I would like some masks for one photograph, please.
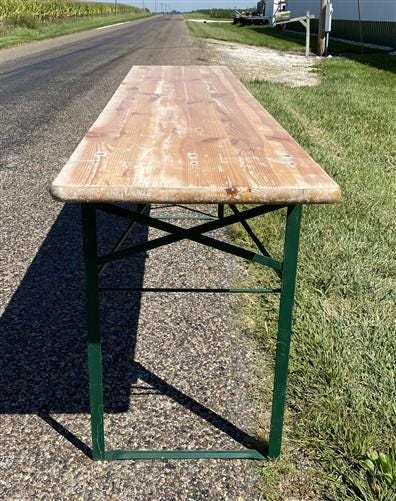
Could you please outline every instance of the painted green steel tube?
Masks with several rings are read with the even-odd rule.
[[[243,227],[254,243],[258,249],[262,254],[262,255],[267,257],[272,258],[268,251],[267,250],[262,243],[255,234],[249,224],[246,220],[241,220],[240,223]],[[240,212],[237,208],[236,206],[230,205],[231,210],[236,214],[240,214]],[[282,278],[282,272],[279,270],[274,270],[276,274],[277,274],[279,278]]]
[[[272,293],[280,293],[282,289],[276,288],[206,288],[170,288],[166,287],[160,288],[154,287],[150,288],[120,287],[100,287],[99,292],[131,292],[154,293],[249,293],[253,294]]]
[[[104,429],[103,393],[102,376],[102,361],[100,328],[98,275],[97,254],[96,219],[96,210],[94,205],[90,204],[81,204],[82,214],[83,244],[85,266],[86,270],[86,289],[88,340],[88,366],[91,416],[92,450],[93,459],[104,459],[105,452]]]
[[[208,216],[156,216],[156,220],[167,221],[175,220],[178,221],[210,221],[215,219],[214,217]]]
[[[132,221],[128,226],[115,245],[111,252],[117,252],[122,247],[124,243],[132,232],[137,223],[135,222],[137,221]],[[137,213],[143,213],[147,206],[147,204],[140,204],[138,205],[137,206]],[[103,273],[109,263],[105,263],[101,265],[99,265],[98,272],[99,276]]]
[[[134,459],[139,460],[146,459],[232,459],[249,459],[262,460],[268,458],[255,449],[245,449],[243,450],[138,450],[134,451],[130,450],[120,450],[106,451],[104,459],[107,460],[127,460]]]
[[[276,351],[271,423],[269,443],[269,457],[275,458],[280,456],[285,406],[287,381],[288,377],[288,368],[291,334],[296,276],[302,205],[288,206],[285,236],[283,264],[283,275],[281,289],[280,305],[278,325],[278,333]]]

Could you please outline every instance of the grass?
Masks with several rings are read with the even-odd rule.
[[[194,19],[213,21],[229,21],[231,24],[231,18],[227,17],[224,17],[214,18],[207,14],[205,14],[198,12],[190,12],[192,13],[187,13],[183,14],[184,18],[187,20],[196,20]]]
[[[281,460],[260,465],[264,499],[353,499],[390,501],[396,499],[396,401],[395,378],[396,330],[396,175],[396,108],[390,104],[396,84],[396,60],[389,55],[326,59],[316,68],[322,79],[320,86],[291,88],[281,84],[257,81],[247,83],[252,93],[342,187],[344,197],[339,205],[306,207],[303,221],[293,339],[292,345],[284,449]],[[261,349],[257,367],[272,366],[278,302],[269,295],[263,297],[243,297],[242,321],[246,331],[255,337]],[[253,223],[254,229],[265,243],[275,242],[271,249],[277,257],[281,254],[280,216],[270,214]],[[259,390],[260,408],[270,408],[272,378],[268,370],[257,369],[264,382]],[[271,272],[249,265],[248,277],[243,285],[271,284]],[[250,245],[242,229],[236,228],[232,236],[239,244]],[[268,434],[267,418],[259,423],[260,433]]]
[[[188,22],[189,29],[191,30],[192,34],[198,37],[216,39],[270,48],[283,51],[296,52],[305,52],[305,34],[296,33],[285,31],[280,31],[270,26],[241,26],[230,24]],[[329,49],[329,53],[360,53],[360,47],[351,44],[330,40]],[[312,34],[310,44],[311,50],[315,49],[317,45],[317,36]],[[367,53],[378,52],[371,49],[366,49]]]
[[[30,27],[24,26],[6,27],[0,28],[0,49],[23,44],[29,42],[52,38],[64,35],[96,28],[117,23],[135,20],[151,15],[144,12],[130,14],[101,16],[93,16],[69,19],[52,22],[46,22],[38,23]]]
[[[202,9],[204,10],[195,11],[183,14],[186,19],[198,19],[219,20],[231,20],[234,16],[234,11],[231,9]]]

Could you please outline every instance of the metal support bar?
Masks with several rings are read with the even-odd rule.
[[[99,204],[98,209],[124,217],[135,220],[150,227],[171,233],[169,236],[162,237],[118,251],[118,252],[108,254],[99,258],[100,264],[128,257],[139,252],[152,249],[185,239],[191,240],[243,258],[250,261],[259,263],[279,271],[282,269],[282,264],[270,257],[260,255],[250,251],[225,242],[219,241],[211,237],[201,235],[201,233],[224,227],[242,220],[279,209],[279,207],[269,206],[263,206],[255,207],[239,213],[196,226],[192,228],[185,229],[163,221],[159,221],[152,217],[134,213],[120,207],[112,205]]]
[[[267,459],[267,456],[254,449],[243,449],[241,450],[155,450],[144,450],[134,451],[122,450],[106,451],[104,459],[107,460],[127,460],[134,459],[138,460],[161,459],[251,459],[260,460]]]
[[[206,288],[144,288],[122,287],[117,288],[113,287],[101,287],[98,292],[128,292],[161,293],[231,293],[259,293],[257,294],[266,293],[280,293],[282,289],[278,288]]]
[[[122,246],[129,236],[136,225],[136,221],[132,221],[128,226],[124,233],[121,236],[114,247],[111,252],[113,253],[118,251]],[[147,205],[148,204],[142,204],[137,206],[137,213],[142,213],[146,209]],[[98,272],[100,276],[109,263],[104,263],[99,266]]]
[[[302,207],[301,205],[288,207],[285,235],[283,266],[283,275],[281,289],[280,305],[278,325],[278,333],[276,351],[274,380],[269,447],[269,456],[275,458],[280,455],[281,447],[287,383],[288,375],[288,367],[290,346],[296,275]]]
[[[246,220],[241,220],[240,223],[251,238],[257,247],[258,249],[264,256],[272,258],[262,243],[255,234],[250,226],[247,222]],[[240,214],[240,211],[235,207],[237,206],[230,205],[231,210],[236,214]],[[277,274],[280,279],[282,277],[282,273],[278,270],[274,270]]]
[[[190,221],[207,221],[214,220],[215,218],[211,216],[161,216],[157,216],[156,219],[165,221],[170,220],[178,220],[183,221],[181,220]]]
[[[150,250],[185,239],[188,239],[202,244],[234,255],[250,261],[255,262],[274,269],[281,272],[282,267],[282,263],[273,259],[236,246],[225,242],[219,241],[211,237],[195,235],[193,231],[183,229],[176,227],[175,233],[168,236],[162,237],[143,243],[137,244],[133,246],[98,258],[100,264],[113,261],[131,256],[139,252]]]
[[[215,219],[216,215],[205,212],[201,210],[183,205],[177,204],[168,204],[170,205],[161,204],[159,207],[157,206],[152,207],[151,211],[154,211],[159,208],[161,209],[166,208],[178,208],[191,212],[199,214],[203,216],[207,216],[210,219]]]

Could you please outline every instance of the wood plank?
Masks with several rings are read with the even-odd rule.
[[[134,66],[101,114],[79,145],[50,188],[52,196],[60,201],[79,202],[85,201],[177,203],[260,203],[273,204],[296,203],[327,203],[339,201],[341,189],[253,97],[226,66]]]

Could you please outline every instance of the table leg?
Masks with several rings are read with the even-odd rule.
[[[218,218],[220,219],[224,218],[224,204],[219,204],[218,207]]]
[[[86,287],[88,334],[88,366],[90,397],[92,444],[92,458],[102,460],[126,459],[191,458],[242,458],[261,459],[280,456],[285,404],[293,308],[302,205],[289,206],[287,212],[283,264],[271,258],[266,258],[266,251],[262,249],[263,255],[253,254],[246,251],[200,235],[204,230],[199,226],[200,232],[194,232],[147,217],[140,213],[130,213],[119,207],[113,207],[111,212],[124,217],[129,216],[132,220],[167,231],[171,235],[158,239],[161,245],[150,245],[151,249],[184,238],[189,239],[265,265],[282,272],[282,279],[276,355],[270,435],[267,455],[255,449],[246,449],[239,451],[201,451],[181,450],[169,451],[165,450],[155,451],[105,451],[101,340],[100,323],[99,298],[99,287],[99,276],[100,266],[115,259],[121,259],[142,250],[142,245],[137,245],[124,249],[122,255],[120,249],[110,256],[99,257],[97,253],[96,214],[97,209],[106,210],[100,205],[84,203],[82,207],[82,221],[84,254],[86,273]],[[218,206],[219,218],[224,220],[226,226],[233,223],[236,215],[224,218],[224,206]],[[255,208],[244,211],[252,218]],[[279,292],[279,289],[269,289],[265,292]],[[216,223],[211,222],[203,225],[208,232],[207,225]],[[149,242],[144,245],[144,250],[149,248]],[[262,213],[271,212],[264,207]],[[217,225],[222,225],[222,221],[217,221]],[[155,239],[150,243],[158,243]]]
[[[91,421],[92,443],[92,451],[93,459],[104,459],[105,454],[104,429],[103,391],[102,378],[102,358],[100,324],[99,297],[99,284],[97,256],[96,215],[96,209],[94,204],[81,204],[82,214],[83,245],[86,274],[86,291],[87,311],[88,333],[88,363]]]
[[[283,274],[281,290],[279,318],[278,323],[278,333],[276,351],[272,408],[270,433],[268,453],[269,457],[275,458],[280,455],[281,447],[288,372],[288,367],[292,322],[297,263],[302,205],[288,206],[285,236],[283,266]]]

